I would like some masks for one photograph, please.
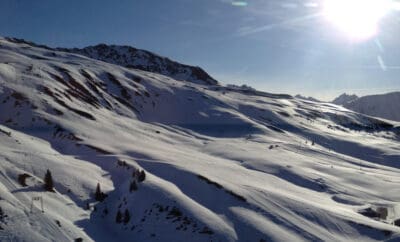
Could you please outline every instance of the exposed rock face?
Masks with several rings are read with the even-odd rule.
[[[82,49],[64,49],[62,50],[72,52],[109,63],[124,66],[124,67],[138,69],[168,76],[177,80],[183,80],[200,84],[215,85],[219,83],[209,75],[209,74],[199,67],[182,64],[165,57],[162,57],[151,52],[134,48],[129,46],[122,46],[99,44],[100,45],[86,47]]]

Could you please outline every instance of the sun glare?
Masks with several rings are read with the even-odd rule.
[[[391,7],[388,0],[325,0],[323,8],[323,14],[337,29],[345,34],[353,40],[363,40],[368,39],[377,34],[379,22],[389,11]]]

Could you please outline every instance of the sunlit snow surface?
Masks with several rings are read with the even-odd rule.
[[[399,123],[364,116],[335,105],[294,99],[287,95],[276,95],[237,88],[205,85],[175,80],[161,75],[125,68],[77,55],[15,43],[0,38],[0,144],[0,206],[7,216],[0,221],[0,241],[72,241],[80,237],[85,241],[380,241],[398,241],[400,229],[390,223],[400,218],[400,176]],[[129,192],[133,168],[146,170],[146,180],[138,185],[138,191]],[[52,170],[56,192],[43,192],[42,181],[46,169]],[[360,209],[384,209],[388,211],[386,218],[372,218],[359,214]],[[105,201],[97,204],[92,198],[98,181],[108,196]],[[115,224],[117,209],[130,211],[131,219],[127,224]],[[37,202],[30,213],[31,197],[42,196],[44,203],[44,214],[39,210],[40,206]],[[18,174],[28,173],[27,187],[22,187],[17,180]],[[91,209],[86,210],[86,203],[90,203]]]

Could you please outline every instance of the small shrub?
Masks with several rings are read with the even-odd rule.
[[[174,207],[173,207],[169,213],[167,214],[173,217],[181,217],[183,214],[182,213],[178,208]]]
[[[122,215],[120,211],[121,210],[118,210],[116,216],[115,220],[117,224],[120,224],[122,221]]]
[[[0,220],[2,220],[5,216],[5,214],[2,208],[0,206]]]
[[[129,223],[130,219],[130,214],[128,209],[126,209],[124,213],[124,217],[123,222],[125,224]]]
[[[26,181],[27,178],[32,177],[28,174],[25,173],[23,174],[18,175],[18,182],[19,182],[21,186],[25,187],[27,186]]]
[[[119,166],[126,167],[127,165],[126,161],[120,160],[118,160],[117,163]]]
[[[58,226],[58,227],[62,227],[61,224],[62,223],[58,220],[55,220],[55,221]]]

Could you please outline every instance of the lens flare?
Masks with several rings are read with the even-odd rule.
[[[241,7],[245,7],[249,4],[245,1],[232,1],[232,5],[234,6]]]
[[[363,40],[371,38],[377,34],[380,20],[388,13],[391,8],[391,2],[388,0],[325,0],[323,7],[323,14],[329,22],[331,22],[337,29],[353,39],[358,40]]]

